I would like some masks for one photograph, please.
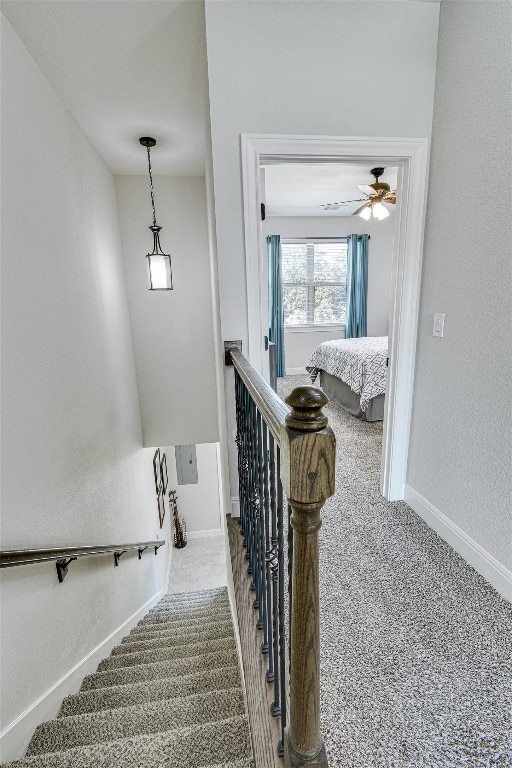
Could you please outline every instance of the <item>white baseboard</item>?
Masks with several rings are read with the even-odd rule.
[[[22,758],[37,726],[41,723],[56,716],[64,698],[77,692],[85,676],[95,672],[100,661],[108,656],[113,648],[161,598],[165,589],[161,589],[128,619],[62,677],[37,700],[22,713],[0,733],[0,754],[2,763]]]
[[[286,367],[286,376],[297,375],[307,375],[307,371],[305,367],[291,368]]]
[[[406,484],[405,491],[405,500],[414,511],[454,549],[507,600],[512,601],[512,573],[502,564],[416,490]]]
[[[223,535],[223,532],[221,528],[216,529],[208,529],[197,531],[193,531],[191,532],[187,531],[187,539],[198,539],[203,538]]]
[[[239,498],[237,497],[231,497],[231,516],[235,518],[239,518],[240,516],[240,505]]]

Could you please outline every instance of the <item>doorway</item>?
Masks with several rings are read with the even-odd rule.
[[[397,167],[398,192],[401,204],[396,211],[391,276],[389,323],[389,366],[385,404],[380,491],[387,500],[402,500],[404,495],[412,401],[417,321],[420,284],[424,217],[425,213],[428,152],[428,139],[390,139],[294,136],[273,136],[242,134],[241,141],[249,338],[249,359],[256,369],[265,376],[264,330],[268,324],[264,299],[266,292],[266,270],[261,229],[261,204],[263,197],[261,166],[276,163],[340,163],[391,166]]]

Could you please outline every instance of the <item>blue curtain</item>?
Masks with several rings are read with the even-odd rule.
[[[352,234],[348,238],[347,271],[346,323],[345,337],[350,338],[367,336],[367,296],[368,274],[368,246],[369,236]]]
[[[269,299],[269,340],[276,345],[277,370],[275,374],[279,377],[285,376],[284,333],[284,320],[282,288],[281,247],[279,235],[269,235],[267,239],[268,265]]]

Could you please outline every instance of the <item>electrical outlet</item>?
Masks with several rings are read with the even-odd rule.
[[[444,326],[445,314],[439,313],[434,314],[433,331],[433,337],[444,337]]]

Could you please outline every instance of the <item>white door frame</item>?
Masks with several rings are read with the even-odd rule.
[[[268,323],[261,302],[262,288],[260,194],[260,165],[264,162],[275,162],[280,159],[286,162],[356,162],[398,166],[398,189],[400,197],[396,212],[389,330],[390,353],[384,423],[381,482],[381,492],[387,500],[402,500],[404,496],[411,415],[424,227],[428,170],[429,143],[427,138],[385,138],[269,135],[241,134],[241,145],[248,318],[248,356],[252,364],[260,373],[263,369],[263,330]]]

